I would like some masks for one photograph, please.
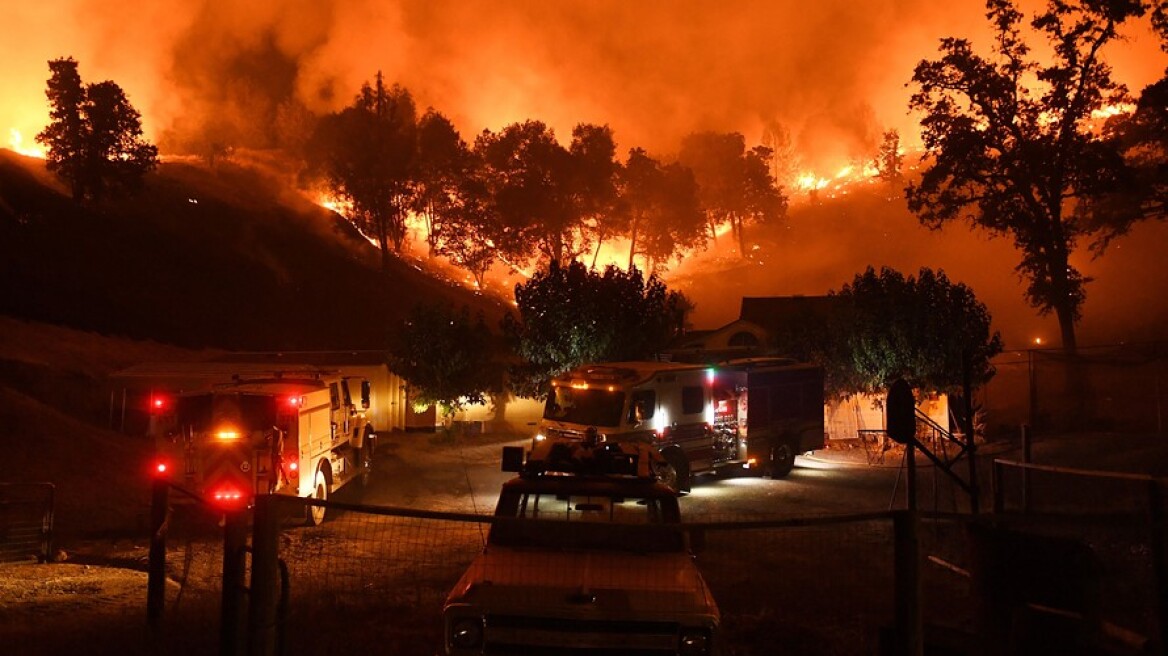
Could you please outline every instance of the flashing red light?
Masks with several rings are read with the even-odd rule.
[[[155,467],[156,474],[165,474],[168,472],[168,468],[167,464],[163,462],[158,462]]]
[[[150,401],[150,407],[151,411],[156,413],[165,410],[168,404],[166,398],[162,396],[153,396]]]
[[[299,407],[301,402],[300,397],[294,396],[288,397],[288,405],[291,407]]]
[[[241,505],[244,498],[243,493],[238,489],[230,487],[224,487],[215,491],[212,496],[215,502],[219,505],[233,507]]]
[[[295,460],[291,460],[289,463],[289,469],[294,472],[299,470],[298,469],[298,462]]]

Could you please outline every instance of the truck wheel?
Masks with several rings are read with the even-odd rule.
[[[323,506],[310,505],[306,507],[306,514],[305,523],[309,526],[319,526],[324,520],[327,509]],[[326,501],[328,496],[328,483],[326,478],[323,473],[318,471],[315,480],[315,486],[311,498],[321,501]]]
[[[358,466],[362,467],[362,471],[359,477],[359,483],[362,487],[366,487],[371,480],[373,467],[376,441],[376,435],[372,433],[366,433],[363,443],[364,445],[358,455]]]
[[[689,472],[688,463],[683,455],[675,451],[663,454],[663,462],[655,467],[655,472],[661,483],[679,492],[689,492],[691,488],[691,477]]]
[[[764,474],[773,479],[786,477],[793,470],[795,454],[790,445],[784,442],[772,446],[769,455],[769,460],[765,468]]]

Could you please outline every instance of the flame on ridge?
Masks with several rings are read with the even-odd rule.
[[[25,146],[22,133],[17,128],[10,128],[9,133],[9,148],[15,152],[22,155],[42,159],[46,157],[45,150],[38,146]]]

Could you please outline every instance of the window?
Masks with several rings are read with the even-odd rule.
[[[703,388],[699,386],[686,386],[681,389],[682,397],[682,413],[686,415],[700,414],[704,411],[705,401]]]
[[[654,390],[634,391],[631,398],[627,423],[635,425],[650,420],[654,415],[656,403]]]
[[[623,392],[594,389],[580,389],[564,386],[556,386],[548,396],[543,418],[564,422],[592,426],[618,426],[625,398]]]
[[[495,516],[510,519],[494,523],[487,541],[492,544],[522,547],[551,548],[560,550],[593,549],[644,552],[677,552],[684,548],[680,531],[675,527],[680,517],[660,500],[653,498],[629,498],[606,495],[539,493],[520,494],[512,492],[501,495]]]

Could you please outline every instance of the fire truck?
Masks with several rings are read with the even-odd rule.
[[[152,401],[158,472],[168,473],[185,488],[224,508],[246,507],[255,494],[278,493],[325,500],[334,492],[353,481],[365,482],[370,474],[378,436],[368,418],[371,388],[369,379],[321,371],[309,377],[300,371],[296,376],[244,379],[212,385],[209,389],[180,394],[172,398],[158,394]],[[315,526],[324,520],[325,506],[311,505],[306,512],[305,522]]]
[[[823,448],[825,443],[823,370],[820,366],[778,358],[750,358],[710,365],[652,362],[626,362],[585,365],[553,379],[536,440],[582,440],[589,431],[595,431],[602,441],[646,443],[658,449],[664,462],[659,477],[677,490],[688,491],[693,475],[733,468],[780,479],[792,471],[795,455]]]

